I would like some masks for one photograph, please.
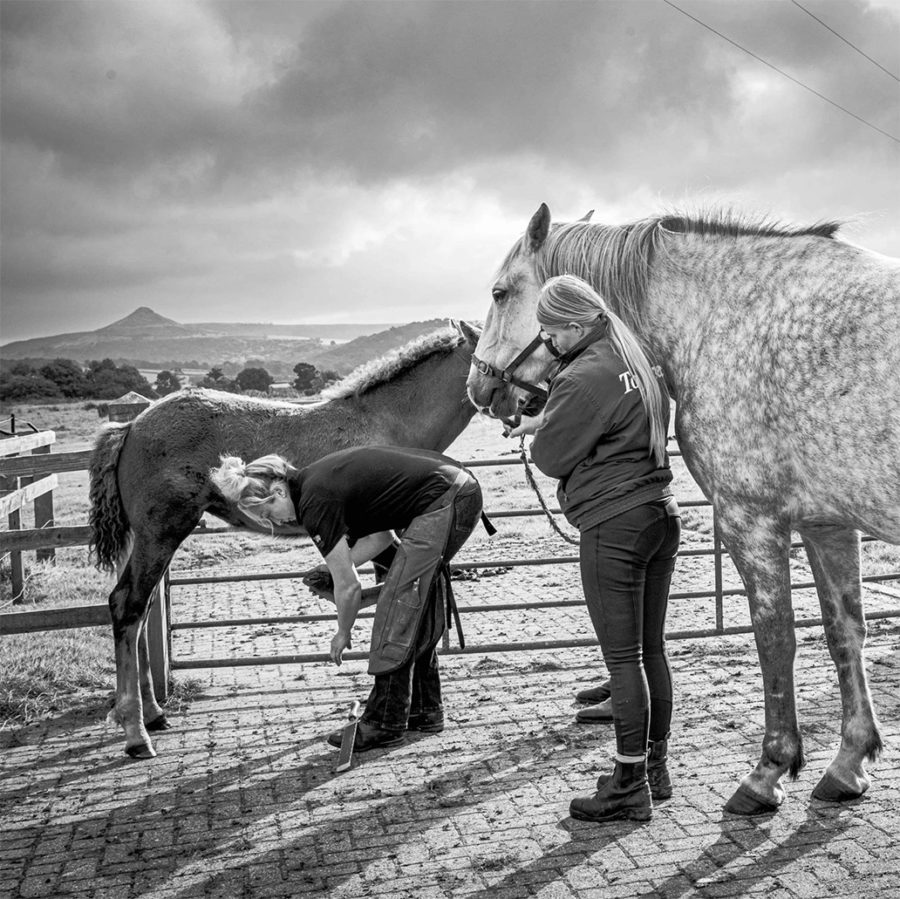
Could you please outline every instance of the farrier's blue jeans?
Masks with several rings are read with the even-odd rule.
[[[664,634],[669,588],[680,541],[681,521],[676,500],[670,498],[636,507],[582,532],[580,548],[581,576],[587,605],[611,679],[611,695],[618,754],[636,756],[646,753],[648,739],[657,740],[668,738],[672,714],[672,680],[666,651]]]
[[[413,655],[408,662],[388,674],[377,675],[362,718],[366,723],[384,730],[405,731],[410,714],[435,713],[443,710],[436,646],[443,631],[444,610],[439,600],[440,592],[432,588],[427,608],[417,632]],[[479,521],[482,509],[482,491],[476,479],[472,478],[470,483],[462,487],[454,499],[454,517],[443,558],[447,563],[464,544]]]

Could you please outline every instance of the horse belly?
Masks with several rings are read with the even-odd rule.
[[[882,407],[879,414],[855,401],[821,410],[812,400],[780,410],[769,404],[764,415],[758,414],[762,404],[683,403],[676,411],[676,426],[685,462],[701,490],[719,508],[743,509],[749,515],[771,517],[801,529],[804,524],[835,524],[857,529],[893,543],[900,543],[900,416]]]

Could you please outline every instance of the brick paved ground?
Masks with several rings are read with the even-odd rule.
[[[603,676],[596,647],[447,656],[443,663],[448,726],[443,735],[413,735],[404,746],[360,756],[351,772],[334,775],[335,753],[323,736],[341,724],[351,699],[365,697],[369,682],[362,660],[336,668],[325,663],[178,671],[179,680],[196,679],[203,693],[173,718],[176,728],[157,737],[158,759],[140,763],[125,759],[119,730],[103,723],[105,708],[80,709],[12,734],[0,756],[0,896],[23,897],[280,897],[324,895],[339,897],[662,897],[763,895],[777,897],[878,897],[900,895],[900,618],[871,623],[867,666],[887,750],[871,767],[872,789],[860,800],[843,805],[814,802],[809,794],[837,746],[841,706],[821,628],[798,629],[797,695],[808,764],[777,814],[749,820],[725,815],[721,808],[743,774],[757,761],[763,725],[760,679],[752,636],[671,642],[677,711],[671,742],[674,797],[657,806],[652,822],[596,825],[569,819],[568,800],[591,790],[596,773],[607,769],[614,746],[611,726],[574,723],[574,690]],[[175,621],[321,611],[324,605],[292,580],[175,588]],[[177,630],[174,651],[178,660],[324,650],[333,627],[325,625]],[[455,585],[460,605],[577,597],[577,568],[568,566],[501,570]],[[469,644],[591,636],[586,611],[575,609],[471,614],[464,617]],[[542,523],[508,519],[492,542],[479,533],[460,559],[572,554]],[[711,625],[712,601],[675,599],[669,619],[672,631]],[[711,587],[709,559],[682,557],[673,589],[676,593]],[[271,570],[303,567],[315,559],[302,547],[260,555],[240,566]],[[490,507],[522,499],[517,489],[484,472]],[[867,609],[897,608],[897,595],[867,590]],[[725,605],[725,624],[746,622],[745,602],[738,596]],[[694,519],[684,546],[701,546],[707,536],[703,520]],[[806,591],[796,597],[797,616],[816,615],[815,599]],[[796,580],[809,577],[798,556]],[[214,539],[208,552],[213,565],[218,553]],[[367,626],[356,634],[364,650]],[[726,569],[726,586],[738,583]]]

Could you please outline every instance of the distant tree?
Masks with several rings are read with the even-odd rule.
[[[181,385],[179,378],[172,372],[166,369],[158,373],[154,385],[156,391],[160,396],[164,396],[180,389]]]
[[[274,380],[264,368],[246,368],[238,373],[235,380],[238,386],[242,391],[255,390],[266,392],[269,386]]]
[[[310,388],[305,391],[306,395],[313,395],[319,393],[330,384],[339,380],[342,378],[337,372],[330,370],[318,372],[313,380]]]
[[[113,360],[109,358],[105,358],[101,361],[93,360],[88,361],[88,371],[94,373],[102,371],[116,371],[117,366]]]
[[[88,363],[86,395],[99,399],[114,399],[133,391],[151,399],[158,397],[153,388],[134,366],[124,364],[118,367],[110,358],[98,362],[94,360]]]
[[[318,373],[314,365],[303,362],[298,362],[292,369],[296,376],[291,385],[299,392],[303,392],[311,388]]]
[[[236,392],[238,389],[234,381],[226,377],[220,367],[213,367],[207,373],[202,380],[198,381],[198,386],[228,392]]]
[[[0,400],[9,402],[33,399],[61,397],[61,391],[57,384],[32,370],[30,374],[15,374],[10,371],[0,374]]]
[[[40,374],[45,378],[55,383],[64,397],[85,397],[86,381],[85,375],[80,365],[70,359],[58,358],[40,368]]]

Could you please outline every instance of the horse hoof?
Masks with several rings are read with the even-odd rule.
[[[753,793],[742,784],[738,788],[725,806],[725,811],[734,814],[745,816],[754,816],[772,813],[778,810],[781,801],[772,801],[766,800]]]
[[[151,721],[145,723],[146,730],[151,732],[162,731],[172,729],[172,725],[168,720],[165,714],[160,714],[159,716]]]
[[[150,759],[156,757],[156,753],[152,746],[148,743],[141,743],[130,747],[126,747],[125,751],[127,755],[133,759],[140,760]]]
[[[841,781],[826,771],[812,792],[812,798],[819,800],[833,802],[842,802],[860,798],[870,785],[865,781],[860,781],[860,787],[854,787]]]

